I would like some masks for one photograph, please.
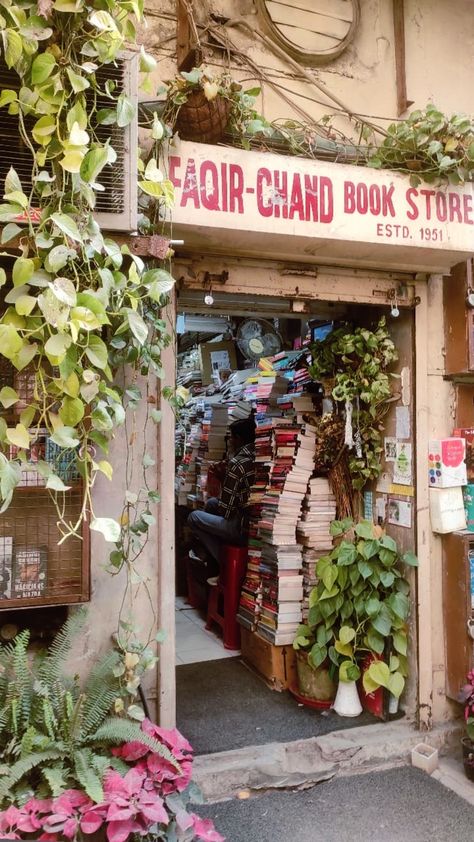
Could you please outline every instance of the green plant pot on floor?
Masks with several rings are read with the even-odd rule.
[[[303,651],[296,652],[296,661],[298,681],[298,687],[300,695],[311,700],[330,703],[334,700],[336,692],[336,684],[331,677],[329,667],[329,662],[325,662],[319,668],[314,668],[308,661],[308,653]]]

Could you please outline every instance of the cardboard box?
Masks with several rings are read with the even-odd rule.
[[[455,488],[430,488],[429,494],[431,527],[434,533],[445,534],[455,531],[464,530],[466,527],[466,516],[462,488],[458,487]]]
[[[243,660],[257,672],[265,681],[270,688],[281,692],[290,686],[297,687],[296,659],[296,653],[291,645],[283,646],[275,646],[255,633],[241,627],[241,652]]]
[[[233,370],[237,369],[237,360],[236,356],[235,345],[231,339],[219,342],[212,342],[204,343],[199,346],[200,358],[200,364],[202,375],[202,385],[210,385],[213,381],[213,371],[226,370]]]
[[[463,486],[467,484],[467,477],[465,457],[466,453],[466,440],[461,437],[452,437],[448,438],[429,441],[429,487],[447,488]]]

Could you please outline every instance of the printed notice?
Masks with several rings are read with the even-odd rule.
[[[410,414],[409,406],[396,406],[396,439],[409,439],[411,435]]]
[[[396,449],[396,457],[394,463],[393,482],[396,484],[411,486],[412,484],[412,447],[411,443],[397,442]]]

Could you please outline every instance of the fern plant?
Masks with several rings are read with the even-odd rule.
[[[28,653],[29,631],[23,631],[9,644],[0,650],[0,805],[20,801],[35,792],[38,797],[56,796],[66,789],[78,787],[97,803],[103,799],[102,781],[106,770],[111,767],[123,772],[127,769],[121,760],[110,755],[110,747],[137,741],[167,759],[170,763],[179,768],[170,751],[160,742],[144,733],[137,721],[110,714],[119,693],[114,671],[119,662],[119,653],[109,652],[96,664],[82,687],[77,677],[72,678],[65,676],[65,664],[75,638],[85,622],[85,612],[78,612],[65,623],[47,652],[33,655]]]

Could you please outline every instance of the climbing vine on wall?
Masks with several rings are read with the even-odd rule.
[[[21,462],[27,460],[37,430],[45,427],[56,446],[73,451],[85,488],[82,515],[77,524],[60,523],[64,536],[78,531],[82,517],[92,511],[91,528],[101,531],[108,540],[118,540],[121,528],[117,522],[93,516],[92,486],[98,473],[111,479],[113,469],[106,455],[116,427],[124,423],[127,404],[137,404],[137,386],[119,388],[114,379],[123,365],[131,364],[143,373],[161,374],[161,350],[167,339],[161,308],[173,282],[166,268],[148,268],[127,249],[103,234],[93,215],[97,197],[104,189],[100,179],[116,161],[112,127],[125,128],[135,117],[136,102],[100,70],[116,61],[125,43],[135,38],[135,22],[142,20],[141,0],[109,2],[74,0],[40,0],[3,6],[0,20],[4,62],[19,76],[19,86],[1,91],[0,106],[17,117],[19,133],[31,153],[32,168],[30,185],[23,184],[12,166],[4,184],[4,203],[0,205],[0,222],[4,223],[2,244],[14,244],[20,253],[12,262],[11,273],[1,269],[0,278],[5,306],[0,323],[0,353],[19,371],[26,371],[33,383],[26,406],[16,413],[16,424],[0,418],[0,494],[5,509],[20,478]],[[172,191],[152,160],[140,177],[140,188],[169,203]],[[39,463],[48,488],[57,494],[65,491],[64,483],[47,463]],[[21,396],[9,385],[0,390],[2,409],[15,411]],[[140,71],[149,72],[156,62],[141,49]],[[108,102],[108,108],[97,108],[99,98]],[[111,127],[110,136],[104,140],[103,126]],[[10,444],[15,447],[16,459],[9,458]]]

